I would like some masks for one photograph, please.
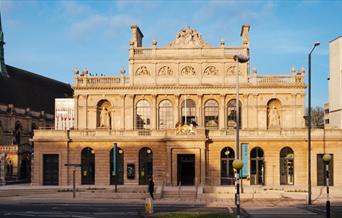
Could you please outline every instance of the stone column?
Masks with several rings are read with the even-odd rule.
[[[180,105],[179,101],[180,95],[175,95],[175,102],[173,106],[174,118],[174,127],[180,120]]]
[[[85,116],[86,114],[85,121],[85,126],[87,130],[88,128],[88,95],[85,95]]]
[[[203,127],[204,126],[203,123],[204,118],[203,115],[204,117],[204,112],[202,104],[202,99],[203,95],[201,94],[198,95],[197,110],[197,120],[196,120],[199,127]]]
[[[168,169],[167,167],[166,177],[167,181],[166,179],[166,185],[172,185],[171,174],[172,176],[172,149],[168,144],[167,149],[167,165]]]
[[[151,123],[152,121],[151,125],[151,129],[153,130],[157,129],[157,119],[158,121],[157,112],[157,95],[152,95],[152,112]]]
[[[121,95],[121,129],[124,130],[125,128],[125,94]]]
[[[74,110],[74,128],[77,129],[79,128],[78,123],[78,106],[79,96],[75,96],[74,101],[75,99]]]
[[[202,186],[205,185],[206,169],[205,153],[205,144],[202,148],[201,146],[200,152],[201,166],[201,183],[200,183]]]
[[[225,96],[223,93],[221,96],[220,94],[219,110],[219,129],[225,129],[226,127],[225,122],[226,124],[225,119],[226,119],[225,112]]]

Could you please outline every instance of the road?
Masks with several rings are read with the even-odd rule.
[[[117,218],[121,217],[130,218],[144,217],[144,205],[142,204],[131,203],[127,204],[113,203],[94,203],[92,204],[86,203],[19,203],[0,203],[0,217],[12,218],[43,217],[57,217],[94,218]],[[155,212],[184,211],[201,211],[228,212],[228,208],[209,208],[202,205],[178,205],[156,204],[154,208]]]

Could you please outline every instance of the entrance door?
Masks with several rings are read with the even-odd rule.
[[[177,157],[178,174],[177,175],[177,184],[186,185],[194,185],[195,181],[195,155],[193,154],[178,154]]]
[[[44,154],[43,157],[43,185],[58,185],[59,175],[59,155],[57,154]]]
[[[251,149],[250,162],[250,170],[251,180],[250,178],[251,185],[264,185],[265,166],[264,165],[264,154],[263,150],[259,147],[258,147]]]

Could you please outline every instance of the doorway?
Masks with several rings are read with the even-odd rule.
[[[189,185],[190,186],[195,184],[195,154],[178,154],[177,157],[177,184],[185,185]]]
[[[58,185],[59,175],[59,155],[57,154],[44,154],[43,157],[43,185]]]

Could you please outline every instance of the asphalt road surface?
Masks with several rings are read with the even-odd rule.
[[[9,218],[46,217],[59,217],[64,218],[64,217],[87,218],[123,218],[131,218],[144,217],[144,205],[140,204],[136,204],[102,203],[95,203],[93,204],[85,203],[80,204],[78,203],[11,203],[0,203],[0,217]],[[228,208],[209,208],[202,205],[168,205],[164,204],[160,205],[156,204],[154,208],[155,212],[184,211],[201,211],[228,212]]]

